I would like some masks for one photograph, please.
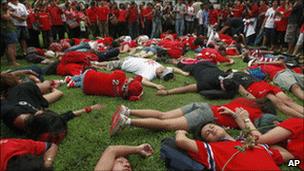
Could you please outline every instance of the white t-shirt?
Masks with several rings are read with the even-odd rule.
[[[203,25],[203,16],[202,15],[203,11],[204,10],[200,9],[197,14],[196,17],[198,19],[198,23],[199,25]]]
[[[187,9],[187,13],[185,17],[185,20],[188,21],[194,21],[194,16],[195,18],[194,13],[194,7],[190,6],[188,6]]]
[[[24,4],[18,2],[18,4],[16,5],[10,2],[9,1],[8,6],[14,10],[13,14],[14,13],[16,15],[22,17],[20,16],[24,17],[22,16],[27,16],[29,15],[27,10],[25,6],[26,5],[22,5]],[[24,21],[20,21],[14,18],[13,17],[13,22],[15,25],[16,26],[27,26],[27,24],[26,20]]]
[[[265,28],[274,28],[275,16],[275,10],[273,8],[269,8],[266,12],[265,14],[266,20],[265,24]]]
[[[125,71],[135,73],[133,74],[139,75],[148,80],[153,80],[156,76],[156,69],[162,66],[162,65],[153,60],[149,59],[132,57],[128,57],[123,63],[121,67],[121,69]]]

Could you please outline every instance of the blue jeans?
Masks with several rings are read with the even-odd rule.
[[[160,35],[162,31],[162,29],[161,20],[153,20],[152,27],[151,39],[152,38],[158,38]]]
[[[132,22],[134,23],[129,23],[129,35],[133,38],[131,39],[135,39],[138,35],[138,23],[136,22]]]
[[[178,36],[182,36],[184,32],[185,25],[184,20],[183,18],[179,19],[176,19],[175,28],[175,30],[178,35]]]
[[[85,76],[87,72],[88,71],[90,70],[86,70],[85,72],[79,75],[73,76],[72,79],[74,81],[75,85],[75,87],[82,88],[83,88],[83,81]]]
[[[81,44],[75,45],[65,50],[65,52],[75,51],[84,52],[85,52],[91,49],[90,45],[88,44],[90,43],[84,42],[79,43]]]

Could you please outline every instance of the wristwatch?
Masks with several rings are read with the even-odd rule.
[[[251,119],[248,118],[244,119],[244,121],[245,123],[249,123],[251,121],[249,120]]]

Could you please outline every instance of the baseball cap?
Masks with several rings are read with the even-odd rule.
[[[166,81],[167,81],[173,78],[174,77],[173,68],[169,67],[166,67],[162,73],[161,72],[160,78]]]

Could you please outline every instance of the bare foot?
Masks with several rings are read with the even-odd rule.
[[[10,63],[8,64],[15,67],[20,66],[20,64],[16,62],[12,62],[14,63]]]

